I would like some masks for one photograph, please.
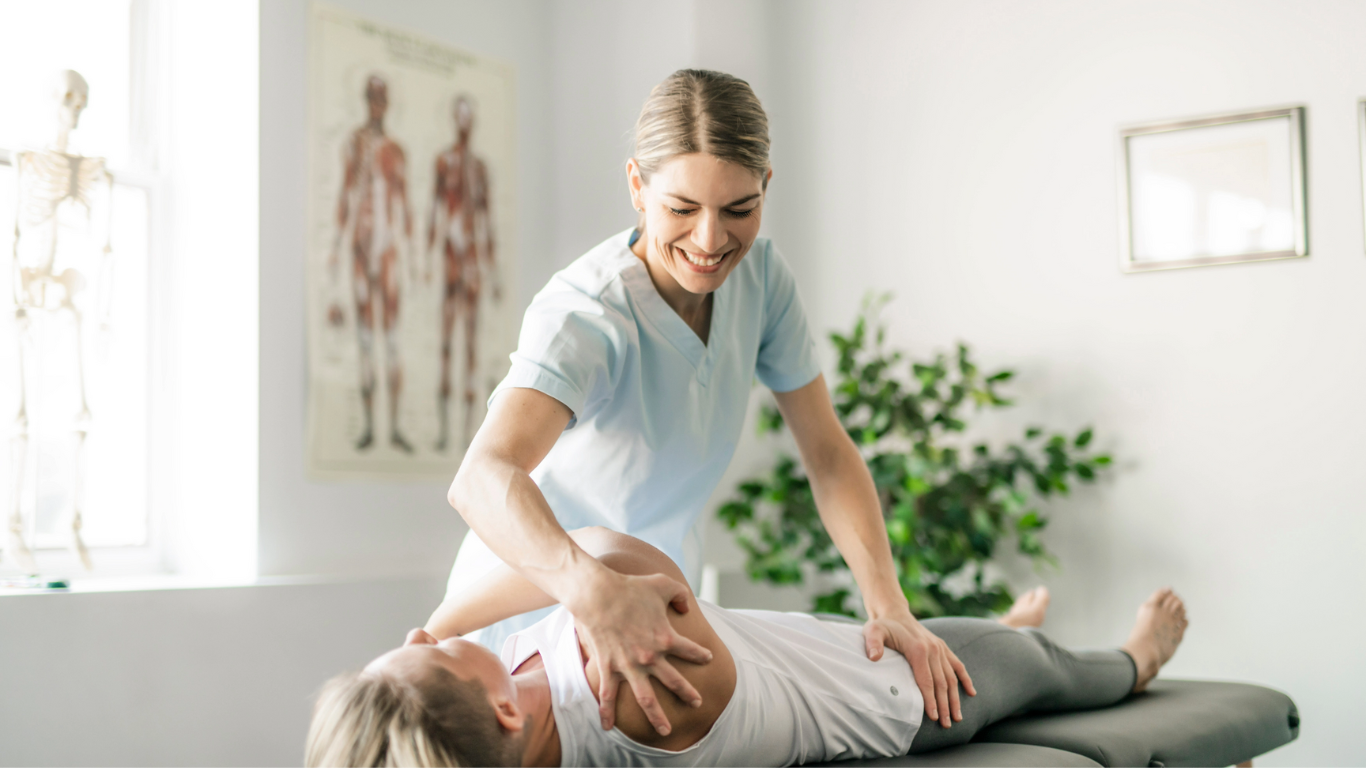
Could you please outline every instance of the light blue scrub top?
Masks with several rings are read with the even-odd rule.
[[[552,277],[526,311],[510,371],[488,400],[511,388],[534,388],[563,403],[574,413],[565,432],[531,475],[565,530],[597,525],[630,534],[658,547],[683,567],[683,542],[727,468],[741,433],[754,377],[775,392],[793,391],[813,381],[820,372],[810,332],[790,270],[767,238],[759,238],[714,295],[708,344],[658,294],[644,263],[629,250],[631,229],[605,241]],[[448,586],[448,594],[472,583],[500,561],[471,531],[461,546]],[[549,613],[550,608],[513,618],[480,632],[480,641],[498,653],[505,638]]]

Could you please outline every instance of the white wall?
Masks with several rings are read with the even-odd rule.
[[[444,592],[441,579],[396,579],[354,583],[306,584],[112,593],[13,595],[0,600],[0,765],[175,766],[179,765],[300,766],[313,696],[327,678],[362,664],[399,643],[405,630],[422,622]]]
[[[774,71],[785,73],[774,111],[786,134],[773,184],[786,192],[774,233],[793,263],[815,328],[847,327],[865,290],[892,289],[898,297],[887,313],[893,342],[919,354],[970,341],[984,365],[1015,367],[1020,406],[991,422],[996,436],[1010,436],[1028,421],[1070,430],[1089,423],[1120,463],[1108,480],[1055,506],[1048,538],[1064,569],[1042,579],[1056,595],[1048,629],[1069,643],[1098,644],[1121,641],[1138,602],[1156,586],[1173,584],[1189,603],[1193,623],[1170,674],[1251,681],[1278,687],[1296,698],[1305,719],[1301,740],[1259,762],[1267,764],[1362,764],[1366,756],[1355,721],[1366,702],[1366,659],[1359,651],[1366,526],[1356,481],[1366,460],[1366,403],[1353,394],[1366,368],[1366,281],[1356,103],[1366,92],[1366,51],[1356,38],[1366,26],[1366,6],[1353,2],[1049,2],[785,3],[773,31]],[[1310,259],[1133,275],[1119,273],[1115,159],[1117,126],[1128,122],[1299,102],[1308,106]],[[1023,587],[1039,578],[1019,567],[1014,580]]]

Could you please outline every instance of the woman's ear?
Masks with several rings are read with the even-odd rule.
[[[515,700],[500,696],[490,700],[498,721],[503,730],[513,733],[520,733],[525,725],[525,717]]]
[[[639,165],[635,159],[631,157],[626,164],[626,169],[628,180],[628,188],[631,198],[632,206],[638,211],[643,211],[644,206],[643,195],[644,182],[641,176]]]

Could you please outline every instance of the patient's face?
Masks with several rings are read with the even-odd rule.
[[[422,629],[414,629],[408,633],[404,645],[377,658],[364,668],[366,672],[379,672],[404,676],[413,674],[420,675],[436,666],[444,667],[463,680],[478,680],[484,687],[492,700],[500,695],[515,701],[516,696],[511,677],[498,657],[482,645],[456,637],[440,641]]]

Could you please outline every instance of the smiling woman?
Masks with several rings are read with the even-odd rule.
[[[637,226],[606,240],[553,277],[527,309],[510,372],[490,397],[489,411],[450,488],[449,500],[471,527],[451,574],[448,596],[460,595],[502,561],[574,613],[579,638],[590,651],[603,728],[613,727],[619,684],[626,682],[650,725],[665,737],[672,729],[667,711],[682,703],[705,709],[714,697],[694,687],[675,666],[710,663],[711,651],[672,628],[666,608],[688,611],[689,588],[675,578],[634,576],[606,569],[577,546],[564,529],[597,526],[638,536],[681,564],[683,538],[701,513],[733,455],[755,378],[771,389],[798,443],[821,517],[859,584],[871,623],[862,631],[869,659],[881,659],[884,647],[900,651],[915,671],[928,715],[946,727],[958,716],[959,681],[972,694],[971,680],[946,644],[917,624],[897,583],[877,495],[865,464],[838,421],[820,371],[794,279],[772,243],[758,236],[770,171],[767,117],[748,83],[723,73],[682,69],[653,89],[637,123],[634,155],[626,164],[627,191],[639,216]],[[544,609],[497,622],[480,632],[479,641],[497,651],[506,637],[545,616]]]

